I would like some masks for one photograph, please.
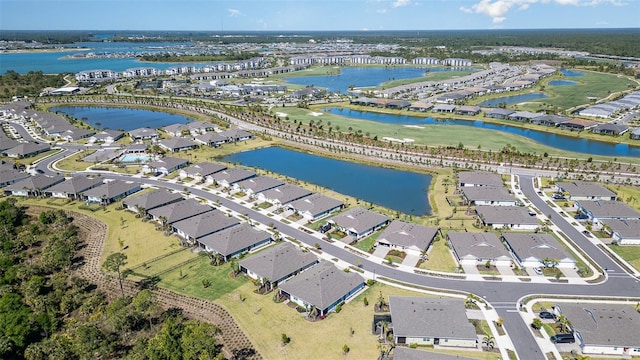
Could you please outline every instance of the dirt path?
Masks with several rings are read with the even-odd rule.
[[[257,360],[262,358],[255,350],[250,340],[239,327],[229,312],[219,305],[213,302],[183,295],[167,289],[158,288],[154,290],[159,302],[166,308],[181,308],[186,317],[216,325],[221,331],[220,339],[223,346],[223,354],[228,359],[246,359]],[[77,275],[82,277],[97,285],[99,289],[105,292],[110,299],[121,295],[117,280],[100,271],[100,259],[107,233],[107,226],[102,222],[89,216],[75,212],[67,211],[68,215],[73,217],[73,222],[79,229],[79,237],[83,243],[78,255],[83,258],[83,264],[75,271]],[[125,280],[123,284],[126,296],[133,296],[139,289],[137,282]],[[40,212],[37,207],[30,207],[28,214],[36,214]]]

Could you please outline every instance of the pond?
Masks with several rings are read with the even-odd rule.
[[[577,85],[577,82],[573,81],[565,80],[552,80],[548,82],[548,85],[553,86],[566,86]]]
[[[388,124],[407,125],[428,125],[432,124],[447,125],[461,125],[493,130],[525,137],[544,145],[558,149],[592,155],[609,156],[615,157],[624,156],[640,157],[640,147],[623,144],[608,143],[587,139],[568,136],[540,131],[533,129],[526,129],[514,126],[486,122],[479,120],[448,119],[438,120],[431,117],[415,117],[404,115],[385,114],[359,111],[349,109],[335,108],[324,108],[323,112],[334,114],[358,120],[365,120]]]
[[[478,104],[479,106],[486,107],[498,107],[501,103],[507,104],[511,104],[529,101],[548,97],[548,95],[544,93],[538,92],[533,92],[529,93],[509,96],[500,97],[486,100]]]
[[[573,71],[565,69],[560,69],[560,71],[564,76],[571,77],[575,77],[584,76],[584,73]]]
[[[473,69],[469,68],[432,68],[388,67],[350,67],[340,69],[340,74],[296,77],[286,78],[287,83],[299,85],[312,86],[324,88],[328,91],[335,92],[348,93],[350,85],[357,88],[366,87],[374,87],[388,81],[411,78],[417,78],[424,77],[427,72],[460,71],[469,71]],[[327,67],[327,71],[338,69]]]
[[[432,179],[430,175],[366,165],[328,158],[277,147],[271,147],[237,153],[223,157],[222,161],[236,163],[268,170],[330,189],[343,194],[347,195],[400,212],[416,216],[429,215],[431,211],[428,199],[428,190]],[[366,207],[366,202],[360,205]]]
[[[103,107],[65,106],[59,106],[48,109],[52,112],[59,112],[85,122],[96,128],[105,129],[119,129],[127,131],[144,127],[158,128],[177,123],[183,124],[195,120],[184,116],[157,111],[127,108]]]

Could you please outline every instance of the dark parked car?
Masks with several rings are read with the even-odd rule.
[[[562,334],[557,334],[550,337],[550,340],[554,343],[575,343],[575,339],[573,334],[560,333]]]
[[[539,313],[539,318],[542,319],[554,319],[556,318],[555,314],[552,313],[548,311],[543,311]]]
[[[563,195],[559,194],[555,194],[551,197],[553,197],[553,199],[560,200],[565,200],[565,197]]]
[[[579,213],[575,215],[574,218],[580,220],[585,220],[589,218],[588,215],[587,215],[583,213]]]

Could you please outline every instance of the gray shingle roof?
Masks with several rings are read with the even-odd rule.
[[[479,171],[473,171],[465,172],[467,171],[458,173],[459,182],[461,185],[468,184],[474,184],[477,186],[486,186],[503,187],[503,183],[502,179],[500,175],[495,173]]]
[[[626,219],[608,219],[602,222],[609,227],[613,231],[618,233],[623,238],[640,238],[640,220]]]
[[[240,261],[239,265],[250,270],[263,278],[275,281],[318,262],[317,256],[310,252],[302,252],[301,249],[290,243],[284,242]]]
[[[321,261],[320,263],[298,275],[280,286],[281,289],[287,293],[294,295],[308,303],[314,305],[320,310],[326,309],[349,292],[363,284],[363,278],[354,272],[347,273],[339,269],[332,264],[326,261]]]
[[[314,216],[321,214],[335,208],[343,205],[343,202],[327,196],[321,194],[315,193],[301,199],[291,202],[289,206],[301,212],[308,212]]]
[[[346,229],[353,229],[357,234],[380,225],[390,220],[387,216],[370,211],[360,207],[356,207],[338,215],[330,220],[337,225]]]
[[[475,207],[478,214],[483,221],[487,224],[502,224],[525,225],[537,225],[539,223],[536,217],[529,214],[525,207],[513,206],[498,206],[482,205]]]
[[[578,197],[589,197],[593,196],[600,197],[615,197],[616,195],[614,192],[597,183],[593,182],[577,181],[570,182],[559,182],[555,185],[564,192],[568,192],[571,196]]]
[[[273,178],[268,176],[257,176],[237,182],[237,186],[244,190],[250,190],[254,193],[258,193],[264,191],[275,188],[284,184],[284,182]]]
[[[231,168],[212,174],[209,176],[218,182],[223,181],[227,181],[230,185],[235,183],[252,177],[256,175],[254,172],[245,169],[239,168]]]
[[[383,243],[405,247],[415,247],[421,250],[426,250],[437,233],[438,229],[426,227],[415,224],[403,222],[395,219],[379,236],[377,240],[379,243]]]
[[[191,238],[198,239],[202,237],[228,228],[239,224],[237,219],[229,216],[221,211],[214,210],[207,212],[173,223],[173,227],[180,230]]]
[[[466,258],[487,259],[496,259],[500,257],[510,257],[509,253],[495,234],[486,232],[482,233],[456,232],[448,232],[447,236],[451,244],[453,249],[460,259]]]
[[[271,235],[265,231],[255,229],[246,223],[242,223],[232,227],[200,238],[198,241],[203,244],[224,256],[229,256],[248,247],[258,244],[266,240],[271,238]]]
[[[7,155],[26,156],[34,153],[39,152],[45,151],[50,149],[50,146],[48,144],[40,143],[22,143],[18,145],[4,151]]]
[[[134,189],[137,187],[141,187],[139,183],[133,182],[132,183],[118,180],[113,180],[93,188],[87,190],[82,194],[88,197],[103,197],[103,196],[107,199],[111,199]]]
[[[580,208],[584,209],[591,213],[596,218],[617,218],[640,219],[640,213],[635,210],[621,201],[609,200],[596,201],[584,200],[577,201]]]
[[[586,345],[596,345],[626,347],[640,347],[640,314],[631,305],[613,304],[575,303],[563,303],[559,305],[562,311],[571,324],[575,332],[579,333]]]
[[[36,175],[28,177],[5,187],[5,190],[12,191],[21,191],[26,189],[31,191],[40,190],[44,190],[56,184],[60,183],[64,181],[64,177],[59,175],[51,176],[46,175],[42,174],[36,174]]]
[[[173,193],[165,189],[155,189],[151,191],[134,197],[123,200],[123,205],[133,208],[137,206],[144,209],[148,211],[167,204],[179,201],[183,199],[181,195],[177,193]]]
[[[46,193],[52,193],[54,192],[70,194],[78,194],[86,190],[97,186],[103,183],[102,179],[98,178],[91,178],[84,175],[77,175],[73,177],[51,187],[47,189]]]
[[[4,169],[0,171],[0,186],[4,186],[6,184],[10,184],[21,180],[29,177],[31,176],[27,173],[18,171],[19,170],[13,169]]]
[[[211,206],[203,204],[194,199],[188,199],[170,204],[148,211],[154,218],[165,217],[169,224],[213,210]]]
[[[178,149],[197,146],[198,144],[195,142],[191,140],[179,137],[178,137],[173,138],[159,141],[158,144],[163,147],[170,149]]]
[[[205,177],[211,174],[227,169],[226,165],[217,164],[206,162],[201,163],[184,168],[183,171],[185,171],[187,175],[192,176],[201,175],[199,176]]]
[[[304,197],[310,195],[312,192],[306,189],[290,184],[286,184],[267,190],[263,192],[264,197],[269,200],[276,200],[280,202],[280,204],[286,204]]]
[[[536,258],[540,260],[549,259],[573,259],[563,247],[556,240],[551,234],[534,234],[512,233],[503,233],[502,235],[505,240],[520,259],[532,258]]]
[[[480,187],[462,187],[461,190],[464,195],[468,200],[472,202],[479,201],[488,201],[511,202],[515,202],[516,200],[514,196],[508,192],[507,188],[501,187],[487,187],[484,186]]]
[[[476,334],[474,326],[468,320],[463,300],[452,298],[406,297],[391,296],[388,301],[391,314],[395,337],[419,337],[461,339],[476,339]]]
[[[168,157],[164,157],[154,161],[150,162],[146,165],[150,168],[152,168],[159,169],[157,168],[173,169],[189,162],[187,160],[180,158]]]

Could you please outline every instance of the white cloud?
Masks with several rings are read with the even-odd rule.
[[[494,24],[502,22],[506,20],[506,15],[514,8],[521,11],[527,10],[531,5],[539,3],[546,4],[554,3],[563,6],[596,6],[604,4],[619,6],[629,5],[629,0],[481,0],[469,7],[460,7],[460,11],[467,13],[473,13],[485,15],[491,17]]]
[[[228,11],[229,15],[233,17],[236,16],[240,16],[241,14],[240,10],[229,8]]]
[[[411,0],[395,0],[392,4],[391,6],[394,8],[400,7],[407,6],[411,4]]]
[[[387,9],[383,9],[385,8],[376,10],[377,13],[382,14],[386,13],[387,11]]]

